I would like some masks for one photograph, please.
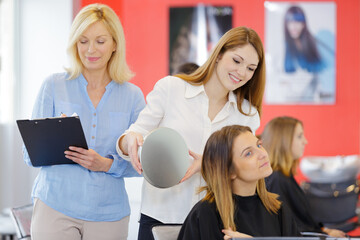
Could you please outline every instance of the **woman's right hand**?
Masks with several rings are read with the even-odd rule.
[[[134,132],[128,132],[121,140],[121,144],[120,142],[121,150],[122,150],[124,154],[128,154],[130,158],[133,167],[140,175],[142,172],[142,167],[139,159],[138,152],[138,147],[143,145],[143,137],[141,134]]]

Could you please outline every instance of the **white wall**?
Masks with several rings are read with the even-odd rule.
[[[143,177],[138,177],[136,178],[125,178],[126,188],[130,202],[131,212],[129,226],[129,233],[128,238],[129,240],[133,239],[137,239],[138,230],[139,224],[138,222],[140,215],[141,193]]]
[[[20,32],[20,44],[19,48],[20,52],[20,89],[21,100],[19,117],[29,117],[31,113],[36,96],[42,82],[47,76],[55,72],[64,72],[63,66],[67,66],[67,60],[66,49],[69,32],[72,20],[72,0],[19,0],[20,12],[19,16]]]
[[[13,86],[8,86],[6,90],[13,93],[11,104],[14,110],[6,112],[12,115],[6,121],[2,121],[0,125],[0,203],[0,209],[24,204],[30,202],[30,194],[33,181],[38,171],[27,166],[22,159],[22,141],[14,120],[32,117],[31,116],[32,109],[39,87],[46,76],[54,72],[63,71],[63,66],[67,63],[66,50],[67,39],[72,19],[72,0],[3,0],[1,1],[14,3],[14,22],[15,29],[13,42],[9,48],[13,48],[14,52],[14,63],[13,70],[5,69],[9,71],[13,71],[13,75],[12,79],[6,78],[1,81],[13,81]],[[3,104],[2,109],[6,108]]]

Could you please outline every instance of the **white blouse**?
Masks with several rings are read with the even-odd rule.
[[[233,91],[229,93],[228,101],[223,108],[211,122],[208,115],[209,100],[205,92],[203,85],[197,86],[192,85],[177,77],[171,76],[167,76],[156,83],[153,90],[147,96],[147,105],[139,115],[137,120],[125,133],[132,131],[140,133],[144,136],[154,129],[160,127],[167,127],[176,130],[184,139],[189,149],[196,153],[202,154],[207,140],[211,134],[225,126],[237,124],[249,126],[254,134],[260,123],[259,115],[255,107],[251,107],[251,115],[247,116],[240,113],[237,108],[236,97]],[[141,208],[141,213],[165,223],[183,223],[191,208],[204,196],[196,193],[199,187],[206,185],[199,172],[184,182],[173,187],[162,189],[154,187],[146,181],[143,182]],[[250,103],[245,99],[241,107],[245,113],[250,112]],[[117,150],[120,156],[124,156],[119,148],[117,143]]]

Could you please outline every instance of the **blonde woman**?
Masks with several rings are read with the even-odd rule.
[[[78,164],[57,165],[42,167],[35,181],[32,194],[34,201],[33,217],[31,227],[31,238],[37,240],[83,239],[88,240],[112,240],[127,239],[130,210],[128,199],[124,184],[124,177],[131,176],[139,176],[129,162],[125,161],[116,153],[115,144],[118,138],[136,119],[145,104],[141,90],[133,84],[127,82],[133,75],[126,64],[125,53],[125,41],[122,26],[116,14],[110,7],[100,4],[93,4],[85,7],[78,13],[72,24],[68,46],[68,52],[72,62],[66,72],[52,75],[45,80],[38,95],[33,112],[32,118],[58,117],[62,114],[69,116],[75,113],[79,116],[89,148],[70,147],[70,151],[65,151],[64,156]],[[25,150],[24,158],[27,164],[32,165]]]
[[[264,178],[272,173],[269,159],[266,151],[262,146],[260,140],[253,135],[249,127],[235,125],[225,127],[211,135],[205,146],[202,162],[201,173],[207,185],[200,189],[206,192],[206,196],[195,205],[187,217],[178,236],[178,240],[199,240],[226,239],[255,236],[259,237],[280,236],[299,236],[297,228],[287,209],[282,207],[275,194],[266,191]]]
[[[298,161],[303,155],[304,150],[307,143],[304,132],[303,123],[299,120],[292,117],[285,116],[274,118],[268,123],[267,123],[261,136],[264,148],[268,151],[272,167],[274,171],[272,175],[266,179],[268,190],[275,193],[279,194],[280,200],[286,203],[292,212],[300,231],[303,232],[315,232],[324,233],[334,237],[345,237],[345,233],[339,230],[326,228],[320,223],[315,221],[312,215],[311,209],[304,193],[297,183],[293,176],[298,165]]]
[[[138,148],[143,142],[143,137],[155,128],[164,127],[175,129],[184,139],[192,155],[202,152],[206,142],[211,133],[227,125],[240,124],[249,126],[254,134],[259,126],[265,82],[265,63],[263,46],[260,38],[254,30],[246,27],[238,27],[230,30],[222,36],[208,60],[191,74],[179,74],[175,76],[168,76],[158,81],[153,90],[148,94],[146,107],[140,114],[138,120],[119,138],[118,147],[119,154],[128,155],[134,168],[141,174],[142,170],[137,153]],[[151,232],[152,226],[166,223],[181,224],[195,203],[202,198],[196,194],[196,190],[201,184],[202,179],[199,173],[201,162],[194,160],[187,173],[181,183],[173,187],[165,189],[159,189],[144,181],[143,185],[139,234],[139,240],[153,239]]]

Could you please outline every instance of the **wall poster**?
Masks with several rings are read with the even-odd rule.
[[[336,70],[335,66],[336,56],[336,7],[335,2],[265,2],[265,42],[267,73],[267,79],[265,95],[265,102],[268,104],[334,104],[336,93]]]
[[[192,62],[201,65],[206,61],[213,47],[218,41],[224,33],[232,28],[232,6],[213,6],[200,4],[194,7],[171,7],[170,10],[169,39],[170,43],[169,56],[169,70],[170,74],[176,74],[179,66],[188,62]]]

